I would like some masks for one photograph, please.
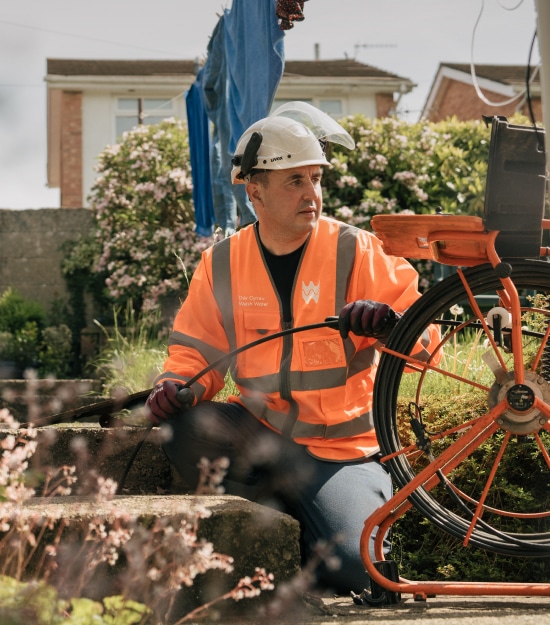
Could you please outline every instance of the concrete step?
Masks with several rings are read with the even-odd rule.
[[[211,570],[200,574],[190,586],[183,586],[178,593],[170,619],[171,623],[198,606],[222,596],[233,588],[245,576],[253,577],[257,566],[274,575],[274,582],[278,585],[290,582],[300,571],[299,524],[289,516],[237,497],[216,495],[199,496],[189,495],[116,496],[110,501],[97,502],[93,497],[74,497],[32,498],[18,514],[19,522],[24,515],[32,526],[37,517],[54,520],[40,543],[44,545],[58,541],[57,555],[59,566],[56,572],[56,586],[64,589],[68,596],[75,596],[77,581],[82,584],[81,577],[84,567],[92,567],[86,549],[89,544],[84,538],[91,522],[103,519],[106,535],[113,527],[133,530],[129,552],[135,554],[131,561],[140,560],[136,548],[142,555],[147,546],[153,546],[155,536],[161,537],[162,547],[157,547],[156,557],[168,568],[171,560],[192,570],[206,559],[203,554],[193,559],[193,548],[181,542],[170,531],[157,534],[159,527],[168,527],[177,532],[184,520],[193,523],[206,512],[205,518],[200,518],[197,533],[198,539],[212,543],[215,552],[233,558],[233,571]],[[154,592],[155,584],[146,578],[146,570],[121,561],[113,567],[97,566],[82,586],[84,596],[100,599],[118,593],[124,588],[129,597],[142,602]],[[223,602],[218,609],[228,614],[256,612],[259,606],[273,600],[274,592],[266,589],[259,597],[237,603],[230,600]],[[31,562],[39,562],[43,551],[39,547]],[[141,575],[129,585],[130,574],[136,575],[136,567]],[[149,533],[140,532],[137,528],[148,529]]]
[[[81,560],[80,551],[89,522],[104,517],[107,529],[120,520],[148,530],[157,522],[177,529],[185,516],[192,518],[195,506],[200,506],[208,512],[207,518],[199,519],[198,536],[212,543],[215,551],[233,558],[234,572],[212,571],[200,575],[191,587],[184,587],[178,594],[174,609],[180,616],[230,590],[243,576],[253,576],[256,568],[260,567],[273,574],[277,586],[287,583],[300,572],[300,555],[299,524],[290,516],[234,496],[190,494],[189,487],[178,479],[161,449],[158,428],[152,428],[143,441],[146,430],[142,427],[103,428],[93,423],[68,423],[37,428],[37,450],[30,460],[30,468],[40,494],[45,467],[75,466],[77,480],[72,491],[75,495],[33,498],[17,509],[17,515],[25,514],[30,519],[51,518],[55,521],[40,544],[45,544],[62,530],[59,552],[63,562],[57,571],[68,577],[61,584],[67,589],[85,565]],[[98,598],[115,594],[125,582],[125,569],[122,564],[113,572],[100,568],[87,584],[87,595]],[[110,501],[98,501],[95,487],[98,475],[119,482],[138,443],[142,445],[130,469],[122,492]],[[255,612],[260,604],[273,599],[273,591],[264,591],[258,598],[241,602],[225,601],[222,609],[229,614]],[[19,431],[0,428],[0,441],[10,435],[17,435]],[[165,547],[170,551],[170,536]],[[41,557],[38,549],[34,561]]]
[[[45,379],[30,379],[0,379],[0,408],[7,408],[14,417],[21,422],[56,414],[61,412],[86,406],[100,400],[101,382],[95,379],[67,380]]]
[[[120,485],[125,472],[129,469],[120,494],[187,494],[191,492],[189,485],[184,484],[173,470],[160,445],[160,431],[157,427],[150,430],[144,427],[125,427],[103,428],[97,423],[86,423],[74,422],[37,428],[38,449],[32,460],[37,469],[45,466],[58,467],[65,465],[75,466],[79,485],[87,492],[89,477],[92,471],[105,478],[110,478]],[[141,445],[137,454],[131,461],[138,445]]]

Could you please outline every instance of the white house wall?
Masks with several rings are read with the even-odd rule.
[[[112,98],[106,97],[104,93],[85,92],[83,96],[82,109],[82,143],[83,191],[84,207],[90,206],[87,199],[97,174],[95,168],[98,157],[107,145],[114,143],[114,112]]]
[[[116,93],[106,93],[102,91],[91,91],[85,90],[83,94],[82,111],[82,174],[84,207],[89,207],[88,197],[97,175],[95,168],[99,156],[107,146],[116,143],[115,119],[117,98],[122,97],[139,97],[140,94],[126,92]],[[186,120],[186,111],[185,100],[181,93],[168,93],[147,93],[147,97],[175,98],[174,103],[177,117]]]
[[[118,97],[138,97],[138,93],[123,91],[116,93],[107,93],[101,90],[95,91],[85,89],[83,93],[82,114],[82,139],[83,195],[84,207],[89,207],[88,197],[97,175],[95,168],[99,156],[107,146],[116,142],[115,129],[116,101]],[[374,93],[366,95],[363,88],[362,92],[353,93],[353,87],[344,89],[340,86],[329,86],[320,91],[319,87],[309,88],[304,84],[280,87],[276,97],[282,99],[309,99],[318,107],[320,99],[340,99],[342,103],[342,116],[361,113],[368,117],[376,117],[376,102]],[[147,97],[175,97],[176,114],[180,119],[187,120],[185,99],[181,92],[171,94],[155,92],[147,89]]]

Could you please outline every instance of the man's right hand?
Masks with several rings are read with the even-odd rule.
[[[152,423],[157,424],[172,417],[174,414],[192,406],[195,400],[195,395],[191,388],[180,386],[169,380],[165,380],[153,389],[146,401],[146,406],[148,409],[147,417]]]

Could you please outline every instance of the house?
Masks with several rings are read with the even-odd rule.
[[[476,65],[473,78],[470,64],[441,63],[438,69],[427,97],[421,117],[434,122],[444,120],[453,116],[462,121],[481,119],[483,115],[490,116],[500,115],[510,117],[516,111],[530,117],[526,89],[527,66],[513,65]],[[534,117],[537,123],[542,123],[541,81],[539,71],[535,68],[531,68],[529,89]],[[476,90],[476,83],[484,98],[492,103],[503,102],[502,106],[492,106],[481,99]]]
[[[96,60],[48,59],[46,80],[48,96],[47,135],[47,173],[48,187],[60,188],[61,208],[86,207],[88,195],[95,179],[94,165],[98,156],[107,145],[115,143],[121,133],[140,123],[156,123],[167,117],[186,119],[185,93],[193,83],[200,66],[193,60]],[[351,59],[317,60],[309,61],[286,61],[273,106],[292,100],[305,100],[336,117],[361,113],[369,117],[389,116],[396,109],[399,97],[411,91],[415,84],[409,80]]]

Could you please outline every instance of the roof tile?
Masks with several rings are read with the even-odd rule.
[[[49,58],[47,62],[47,75],[80,76],[134,76],[169,75],[173,76],[195,74],[196,62],[191,60],[104,60],[62,59]],[[339,59],[335,60],[327,60],[285,61],[284,76],[325,77],[349,77],[382,78],[408,80],[399,76],[359,62],[353,59]]]
[[[482,78],[509,85],[521,83],[525,83],[526,77],[527,66],[523,65],[495,65],[475,64],[475,73],[478,78]],[[470,64],[441,63],[439,67],[446,67],[469,74],[471,73],[471,69]],[[531,75],[534,83],[539,83],[540,79],[539,74],[534,75],[535,67],[531,67]]]

